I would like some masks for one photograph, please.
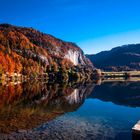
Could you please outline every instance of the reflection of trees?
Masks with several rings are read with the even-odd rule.
[[[0,108],[1,110],[3,106],[7,104],[8,105],[12,103],[12,104],[20,99],[21,96],[23,91],[22,85],[18,84],[20,85],[16,85],[14,86],[10,84],[8,85],[10,86],[1,86],[0,89]]]
[[[83,101],[92,91],[94,86],[93,84],[77,83],[57,84],[47,84],[39,82],[33,82],[35,83],[28,82],[30,83],[25,83],[17,85],[1,86],[0,89],[0,131],[3,132],[8,132],[15,131],[21,129],[29,129],[37,126],[44,122],[46,122],[55,118],[56,117],[68,112],[76,110],[83,102]]]

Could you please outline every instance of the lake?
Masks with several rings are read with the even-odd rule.
[[[0,85],[0,140],[9,140],[7,139],[15,140],[27,139],[40,140],[38,139],[47,140],[113,140],[132,140],[132,135],[131,130],[132,128],[140,118],[140,82],[126,81],[121,82],[117,81],[110,82],[109,80],[105,82],[89,83],[58,83],[58,84],[39,82],[14,83],[9,83],[5,85]]]

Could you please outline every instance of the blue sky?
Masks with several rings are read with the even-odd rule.
[[[53,35],[64,40],[74,42],[78,44],[84,51],[84,52],[89,54],[96,53],[100,51],[111,49],[113,47],[120,45],[134,43],[140,43],[139,39],[140,35],[140,0],[0,0],[0,23],[10,23],[15,25],[31,27],[35,28],[39,30]]]

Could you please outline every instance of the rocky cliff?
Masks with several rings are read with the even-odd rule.
[[[14,73],[14,72],[26,74],[35,74],[33,75],[44,73],[49,70],[50,71],[59,71],[59,69],[67,70],[76,67],[88,67],[93,68],[92,64],[88,58],[86,58],[82,50],[75,44],[70,42],[66,42],[56,38],[50,35],[43,33],[31,28],[17,27],[12,25],[6,24],[1,24],[0,27],[0,73]]]

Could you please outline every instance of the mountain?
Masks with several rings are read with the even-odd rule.
[[[95,67],[108,71],[114,71],[131,70],[140,70],[140,44],[129,44],[131,45],[126,45],[114,48],[109,51],[104,51],[94,55],[87,55],[88,58],[93,62]]]
[[[32,28],[19,27],[8,24],[0,24],[0,73],[21,73],[25,75],[36,75],[45,73],[49,71],[53,71],[57,72],[61,70],[65,71],[70,69],[85,68],[90,68],[90,70],[93,66],[89,59],[85,57],[85,56],[83,52],[75,43],[67,42],[64,41],[56,38],[51,35],[40,32]]]

